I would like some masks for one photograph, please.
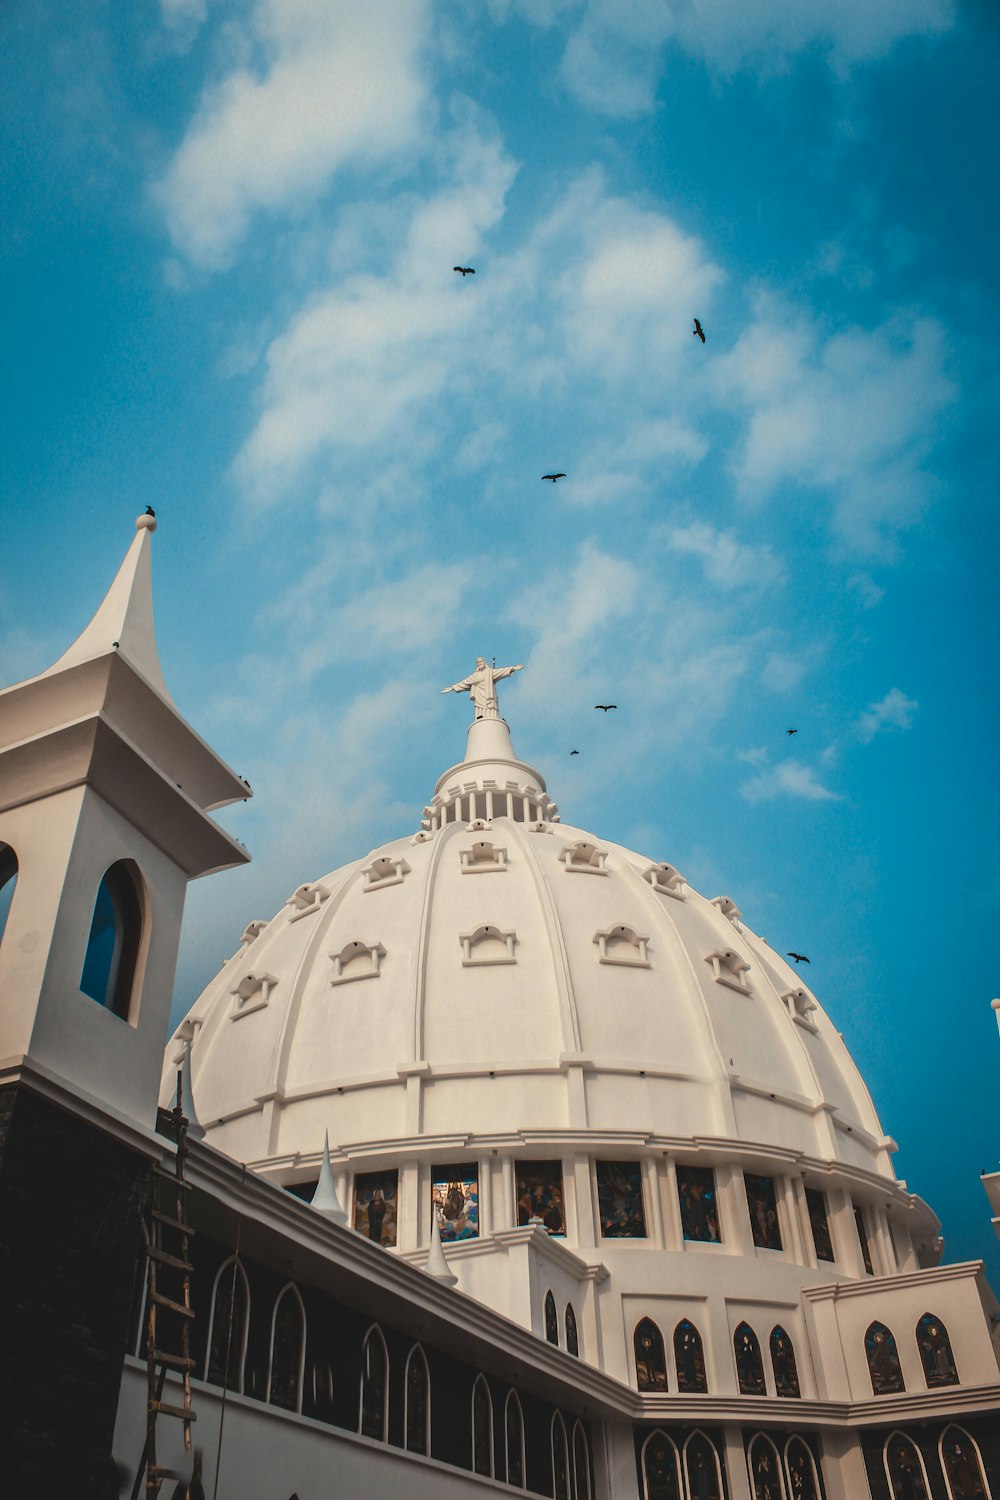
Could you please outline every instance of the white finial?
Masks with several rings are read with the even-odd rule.
[[[332,1170],[329,1146],[329,1134],[326,1130],[320,1175],[310,1205],[325,1217],[333,1222],[344,1225],[348,1223],[348,1215],[341,1206],[337,1195]]]
[[[155,517],[155,513],[151,507],[147,507],[147,512],[137,518],[135,524],[136,532],[146,530],[153,532],[157,529],[157,523]]]
[[[456,1286],[458,1278],[449,1268],[447,1260],[444,1254],[438,1224],[436,1208],[432,1204],[432,1219],[430,1244],[425,1269],[430,1276],[447,1286]]]
[[[181,1090],[180,1105],[187,1122],[187,1132],[189,1139],[204,1140],[206,1132],[198,1117],[193,1098],[190,1055],[191,1057],[192,1037],[187,1036],[181,1068]]]

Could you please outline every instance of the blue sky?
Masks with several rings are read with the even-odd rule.
[[[898,1170],[943,1216],[949,1258],[1000,1257],[977,1174],[998,1161],[997,961],[996,602],[998,136],[995,113],[1000,24],[989,5],[938,0],[656,0],[343,0],[167,0],[124,6],[35,2],[4,11],[4,402],[0,678],[13,682],[54,660],[95,608],[147,501],[157,507],[156,596],[161,658],[178,705],[257,792],[223,819],[253,851],[255,864],[191,889],[175,999],[183,1011],[253,917],[271,915],[294,887],[413,827],[439,773],[463,753],[465,710],[437,690],[467,673],[480,652],[527,664],[503,699],[519,752],[542,769],[566,819],[677,865],[706,896],[726,892],[774,946],[810,954],[809,979],[851,1046],[899,1151]]]

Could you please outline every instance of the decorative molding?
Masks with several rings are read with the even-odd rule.
[[[269,973],[256,974],[250,973],[243,977],[231,992],[234,1001],[230,1016],[230,1020],[235,1020],[266,1007],[278,979]]]
[[[334,965],[334,972],[330,982],[333,986],[380,976],[382,962],[387,955],[387,951],[381,943],[367,943],[361,940],[355,940],[344,945],[340,952],[329,955]],[[363,960],[367,956],[370,966],[364,967]]]
[[[599,948],[599,962],[603,964],[633,967],[651,968],[648,958],[648,937],[639,934],[631,927],[625,924],[621,924],[608,929],[596,931],[592,940]]]
[[[495,845],[490,841],[481,840],[468,847],[460,850],[461,874],[498,872],[507,871],[507,847]]]
[[[472,932],[458,935],[463,951],[462,967],[510,964],[516,963],[515,946],[517,940],[515,930],[504,931],[489,924],[478,927]]]
[[[329,898],[330,892],[320,884],[312,884],[306,883],[296,889],[286,903],[293,908],[289,921],[294,922],[317,911],[325,900]]]
[[[714,979],[718,983],[748,996],[753,992],[742,976],[750,972],[751,966],[732,950],[717,950],[705,955],[705,961],[712,965]]]
[[[401,883],[412,867],[401,857],[393,859],[383,856],[373,860],[371,864],[362,870],[364,881],[363,890],[366,892]]]
[[[608,851],[586,841],[579,841],[561,850],[558,858],[564,865],[567,872],[585,873],[607,876],[610,872],[605,868]]]
[[[663,862],[649,865],[642,872],[642,878],[648,882],[656,892],[680,900],[685,900],[685,880],[678,870],[669,863]]]

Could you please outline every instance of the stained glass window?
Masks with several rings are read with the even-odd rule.
[[[684,1452],[688,1483],[688,1492],[692,1500],[722,1500],[721,1476],[717,1453],[713,1445],[705,1435],[699,1431],[691,1435],[685,1445]]]
[[[886,1467],[894,1500],[930,1500],[923,1464],[918,1450],[912,1441],[901,1433],[894,1433],[886,1442],[884,1450]]]
[[[942,1436],[940,1448],[944,1467],[953,1500],[984,1500],[989,1494],[984,1474],[980,1452],[974,1439],[961,1428],[953,1425],[947,1428]]]
[[[759,1248],[782,1250],[782,1243],[778,1214],[774,1178],[745,1173],[745,1185],[754,1245]]]
[[[714,1171],[710,1168],[677,1166],[677,1178],[683,1235],[686,1240],[709,1242],[719,1242],[721,1237],[716,1198]]]
[[[553,1489],[554,1500],[569,1500],[569,1462],[567,1436],[564,1423],[560,1413],[556,1412],[553,1417],[551,1433],[552,1441]]]
[[[663,1339],[659,1326],[649,1318],[643,1318],[634,1329],[633,1340],[638,1390],[643,1391],[668,1391],[668,1382]]]
[[[396,1246],[397,1224],[398,1173],[394,1170],[358,1175],[355,1180],[354,1193],[354,1229],[374,1243],[387,1247]]]
[[[209,1383],[225,1387],[230,1391],[241,1392],[243,1387],[243,1368],[247,1328],[248,1294],[245,1272],[234,1256],[222,1267],[216,1278],[206,1379]]]
[[[569,1353],[575,1356],[579,1356],[579,1343],[576,1317],[572,1304],[567,1304],[565,1315],[566,1348]]]
[[[643,1204],[641,1164],[637,1162],[597,1161],[596,1167],[601,1235],[605,1238],[646,1238],[646,1229]]]
[[[781,1325],[775,1325],[770,1336],[770,1351],[776,1394],[780,1397],[797,1398],[801,1395],[794,1349],[791,1339]]]
[[[645,1488],[644,1500],[682,1500],[679,1459],[676,1447],[669,1437],[657,1430],[646,1442],[643,1451],[643,1473]]]
[[[925,1313],[918,1322],[916,1331],[917,1343],[928,1387],[933,1389],[958,1383],[958,1377],[947,1329],[940,1319],[929,1313]]]
[[[429,1374],[426,1359],[421,1348],[416,1345],[411,1351],[407,1362],[405,1400],[405,1442],[407,1450],[426,1455],[430,1452],[429,1437]]]
[[[753,1485],[754,1500],[784,1500],[778,1452],[771,1441],[762,1435],[758,1435],[751,1443],[749,1451],[749,1464]]]
[[[289,1286],[281,1294],[276,1305],[273,1323],[268,1402],[289,1411],[299,1411],[301,1402],[301,1371],[304,1348],[305,1327],[304,1312],[298,1293],[293,1286]]]
[[[738,1378],[739,1390],[741,1394],[764,1395],[766,1390],[763,1365],[759,1343],[754,1332],[745,1321],[738,1326],[734,1335],[734,1348]]]
[[[479,1374],[474,1383],[472,1404],[473,1468],[475,1473],[488,1476],[493,1475],[493,1435],[492,1402],[488,1385],[484,1377]]]
[[[586,1435],[582,1424],[579,1420],[574,1424],[573,1442],[574,1477],[575,1485],[575,1500],[590,1500],[591,1494],[589,1450]]]
[[[874,1395],[902,1393],[905,1387],[894,1336],[886,1326],[876,1321],[871,1324],[865,1334],[865,1349]]]
[[[441,1240],[446,1243],[476,1238],[479,1234],[479,1187],[477,1174],[467,1163],[447,1166],[437,1166],[432,1169],[431,1182],[432,1205],[436,1216]]]
[[[674,1352],[679,1392],[683,1394],[694,1393],[707,1393],[707,1382],[702,1341],[698,1329],[686,1318],[678,1324],[673,1335]]]
[[[564,1210],[562,1164],[557,1161],[517,1161],[515,1165],[517,1204],[517,1220],[519,1225],[526,1225],[534,1219],[539,1219],[551,1235],[565,1235],[566,1230]]]
[[[874,1275],[874,1271],[869,1242],[865,1225],[863,1213],[860,1207],[855,1206],[854,1214],[865,1271],[869,1275]]]
[[[825,1196],[822,1191],[806,1187],[805,1192],[808,1213],[816,1256],[819,1261],[835,1262]]]
[[[558,1317],[554,1298],[552,1292],[547,1291],[544,1303],[544,1314],[545,1334],[548,1342],[558,1346],[559,1340]]]
[[[785,1460],[790,1500],[821,1500],[813,1456],[804,1441],[796,1435],[788,1441],[785,1452]]]
[[[361,1410],[361,1434],[379,1441],[385,1441],[387,1418],[387,1393],[388,1361],[386,1348],[381,1332],[377,1327],[372,1327],[366,1337],[362,1353]]]
[[[517,1392],[511,1391],[508,1395],[505,1408],[506,1479],[509,1486],[524,1487],[524,1444],[523,1417]]]

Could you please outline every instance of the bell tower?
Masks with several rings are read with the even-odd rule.
[[[56,663],[36,677],[0,691],[0,1324],[6,1329],[0,1356],[0,1397],[11,1442],[12,1493],[108,1496],[111,1443],[141,1241],[140,1224],[150,1163],[171,1149],[155,1132],[157,1097],[187,882],[248,861],[250,855],[208,815],[252,793],[182,718],[169,696],[159,663],[153,627],[150,552],[156,521],[150,512],[136,520],[136,537],[92,621]]]

